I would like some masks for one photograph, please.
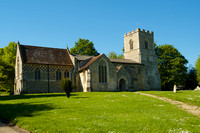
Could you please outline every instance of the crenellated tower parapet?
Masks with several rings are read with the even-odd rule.
[[[136,30],[132,30],[132,31],[124,34],[124,37],[130,36],[138,32],[145,33],[153,36],[154,32],[153,34],[153,31],[146,30],[144,29],[137,28]]]

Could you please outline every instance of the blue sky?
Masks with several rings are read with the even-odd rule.
[[[198,40],[200,37],[200,0],[75,0],[77,1],[71,0],[0,0],[0,47],[3,48],[11,41],[17,42],[19,40],[21,44],[47,47],[66,48],[66,43],[69,48],[74,47],[74,42],[78,40],[78,38],[86,38],[93,42],[98,52],[107,54],[110,51],[114,51],[118,53],[122,53],[123,43],[123,34],[136,29],[138,24],[141,29],[154,31],[154,40],[159,44],[173,44],[185,57],[189,61],[188,65],[194,65],[195,62],[200,54],[200,41]]]

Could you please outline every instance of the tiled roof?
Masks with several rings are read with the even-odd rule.
[[[86,60],[93,57],[93,56],[80,55],[71,54],[75,57],[75,58],[81,61],[84,60]]]
[[[140,65],[142,64],[135,61],[128,59],[113,59],[109,58],[109,60],[113,63],[120,63],[127,64],[125,63],[130,64],[140,64]]]
[[[22,59],[24,63],[37,64],[41,64],[58,65],[64,65],[73,66],[72,62],[70,58],[69,54],[66,49],[49,48],[45,47],[30,46],[26,45],[19,45],[22,56]]]
[[[79,69],[79,71],[83,71],[82,70],[87,68],[96,60],[103,55],[105,54],[100,54],[102,55],[99,55],[95,57],[92,58],[89,62]]]

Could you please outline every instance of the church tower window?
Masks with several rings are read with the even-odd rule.
[[[99,71],[99,83],[107,83],[107,69],[106,62],[103,60],[102,59],[99,63],[99,69],[98,67]]]
[[[148,49],[148,41],[145,41],[145,49]]]
[[[59,68],[56,72],[56,80],[61,80],[61,72]]]
[[[69,78],[69,71],[67,70],[65,70],[64,74],[64,78]]]
[[[133,50],[133,42],[131,38],[129,42],[130,46],[130,50]]]
[[[40,70],[41,69],[37,68],[35,70],[35,80],[40,80]]]

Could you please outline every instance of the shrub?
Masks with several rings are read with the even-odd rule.
[[[72,91],[72,83],[70,79],[68,78],[64,79],[62,79],[61,84],[60,84],[62,89],[63,89],[69,99],[70,96],[70,92]]]

